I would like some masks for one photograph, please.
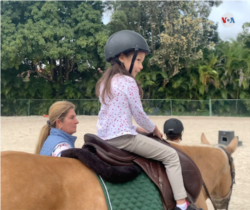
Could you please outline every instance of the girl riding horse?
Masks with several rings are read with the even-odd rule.
[[[151,132],[161,139],[162,134],[154,123],[148,118],[143,109],[141,102],[143,92],[141,86],[135,79],[136,75],[143,69],[143,63],[145,56],[149,54],[150,50],[146,41],[141,35],[133,31],[123,30],[112,35],[108,40],[105,47],[105,60],[113,65],[106,71],[96,85],[96,93],[101,103],[101,109],[98,116],[97,131],[97,135],[101,138],[117,148],[129,151],[144,157],[160,161],[164,164],[174,195],[177,205],[175,210],[193,210],[186,200],[187,194],[184,187],[181,168],[177,152],[172,148],[164,146],[160,143],[152,139],[137,133],[145,129],[147,132]],[[132,116],[135,120],[140,127],[132,126]]]

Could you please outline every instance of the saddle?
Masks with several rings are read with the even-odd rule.
[[[84,137],[85,143],[82,149],[71,149],[63,151],[61,157],[71,157],[79,159],[97,173],[101,175],[104,179],[107,178],[107,181],[114,182],[123,182],[131,180],[141,173],[142,168],[152,181],[158,188],[160,192],[164,210],[174,209],[176,205],[171,186],[168,179],[164,165],[160,162],[151,159],[147,159],[137,155],[115,147],[109,144],[95,135],[91,134],[86,134]],[[199,195],[202,187],[202,179],[200,171],[196,165],[185,153],[178,149],[173,147],[167,142],[156,137],[151,134],[147,134],[147,136],[165,145],[162,146],[168,146],[176,150],[179,156],[180,162],[181,163],[183,179],[185,188],[188,194],[188,197],[192,203],[195,202]],[[110,174],[115,174],[112,179]]]

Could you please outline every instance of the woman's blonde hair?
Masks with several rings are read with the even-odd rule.
[[[60,101],[58,102],[54,102],[56,103],[52,104],[49,110],[49,119],[46,125],[43,126],[40,132],[40,133],[37,145],[35,150],[35,154],[39,154],[44,143],[47,138],[50,134],[51,127],[56,128],[56,120],[58,119],[63,122],[65,117],[68,113],[70,109],[75,109],[75,105],[72,103],[68,101]]]

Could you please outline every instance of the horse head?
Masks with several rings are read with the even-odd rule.
[[[220,163],[221,170],[220,168],[220,175],[219,173],[216,180],[214,180],[215,184],[211,190],[210,188],[210,193],[206,188],[206,186],[204,186],[206,192],[208,197],[209,197],[215,209],[228,209],[229,204],[232,193],[233,185],[235,182],[235,168],[232,156],[231,156],[235,151],[237,149],[238,143],[238,139],[235,137],[230,143],[227,147],[223,145],[216,145],[215,147],[219,148],[221,151],[221,155],[218,159]],[[204,144],[210,145],[210,143],[202,132],[201,138],[201,142]]]

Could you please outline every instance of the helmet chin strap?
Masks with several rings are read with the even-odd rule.
[[[135,49],[135,52],[132,59],[129,71],[130,75],[131,74],[133,69],[135,58],[136,60],[137,55],[139,50],[137,49]]]

